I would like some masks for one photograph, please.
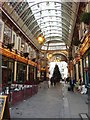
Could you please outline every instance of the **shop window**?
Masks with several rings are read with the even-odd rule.
[[[14,71],[13,73],[14,69],[14,61],[11,59],[7,58],[3,56],[2,57],[2,83],[6,85],[9,83],[12,83],[14,79]]]
[[[21,38],[18,37],[18,49],[20,52],[21,48]]]
[[[8,59],[7,58],[2,56],[2,67],[1,65],[2,69],[2,83],[3,85],[7,85],[7,76],[8,78],[7,74],[8,70],[7,71],[8,61],[7,63]]]
[[[16,34],[13,30],[12,33],[12,43],[14,43],[14,50],[16,47]]]
[[[34,80],[36,80],[37,75],[36,77],[37,73],[37,70],[35,66],[34,69]]]
[[[16,81],[19,83],[24,83],[26,80],[27,74],[26,73],[27,65],[23,63],[18,62],[17,65],[17,76]]]
[[[24,52],[27,52],[27,44],[25,44],[24,47]]]
[[[30,66],[30,81],[33,81],[34,79],[34,67],[32,66]]]
[[[29,45],[29,58],[31,58],[30,53],[31,55],[31,47]]]
[[[84,68],[86,65],[86,59],[84,57]]]
[[[2,57],[2,65],[3,67],[7,67],[8,60],[9,59],[3,56]]]
[[[14,80],[14,62],[13,61],[9,61],[8,64],[8,83],[12,83]]]
[[[4,40],[3,41],[6,46],[8,43],[11,43],[11,29],[6,25],[5,24],[4,31]]]
[[[3,36],[4,28],[4,22],[0,20],[0,42],[4,41],[3,40]]]
[[[24,52],[25,43],[24,40],[21,40],[21,51]]]

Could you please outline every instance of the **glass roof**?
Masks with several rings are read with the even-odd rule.
[[[44,39],[45,37],[45,42],[42,47],[42,49],[47,49],[47,47],[51,50],[62,49],[66,49],[66,45],[70,45],[72,39],[73,31],[75,23],[75,21],[78,9],[78,3],[76,2],[64,2],[64,0],[23,0],[23,2],[17,2],[17,0],[14,0],[14,2],[10,2],[10,0],[9,1],[9,5],[11,5],[20,18],[22,19],[24,24],[23,25],[25,24],[34,36],[35,37],[37,38],[39,35],[43,35]],[[47,42],[50,42],[49,47],[48,46]],[[53,43],[53,47],[51,43],[51,41]],[[59,43],[63,43],[64,45],[63,47],[62,44]],[[57,42],[54,42],[55,41]]]

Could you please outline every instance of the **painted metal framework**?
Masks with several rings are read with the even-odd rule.
[[[19,2],[17,1],[19,0],[14,0],[14,2],[11,0],[9,0],[8,5],[9,6],[13,8],[14,9],[10,12],[10,16],[14,11],[19,17],[17,20],[18,22],[21,18],[23,22],[22,29],[25,24],[27,26],[27,30],[31,30],[30,31],[36,38],[40,35],[43,35],[45,39],[45,43],[49,42],[47,41],[54,42],[52,41],[57,40],[59,43],[63,41],[65,44],[69,46],[71,42],[76,18],[79,4],[78,2],[63,2],[63,0],[23,0]],[[4,3],[4,1],[2,5],[3,7]]]

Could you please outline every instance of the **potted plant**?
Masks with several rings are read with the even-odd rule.
[[[90,12],[86,12],[82,14],[81,17],[81,22],[83,22],[87,25],[89,25],[90,23]]]
[[[7,47],[11,52],[13,47],[14,47],[14,43],[9,43],[8,42]]]
[[[36,58],[33,58],[32,61],[35,62]]]
[[[86,12],[82,14],[81,17],[81,22],[84,22],[86,26],[85,25],[87,32],[88,30],[88,34],[90,31],[90,12]]]
[[[24,55],[25,58],[28,57],[29,53],[27,52],[25,52]]]

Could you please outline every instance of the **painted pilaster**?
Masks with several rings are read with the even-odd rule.
[[[14,68],[14,81],[16,81],[16,77],[17,65],[17,61],[15,61]]]
[[[27,64],[27,75],[26,79],[28,80],[28,76],[29,66]]]
[[[79,79],[79,75],[78,68],[78,64],[76,62],[76,81],[80,80]]]
[[[71,68],[71,79],[73,76],[73,70]]]
[[[82,63],[82,59],[80,59],[80,70],[81,74],[80,72],[81,76],[81,80],[83,81],[83,68]]]

